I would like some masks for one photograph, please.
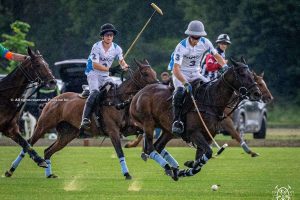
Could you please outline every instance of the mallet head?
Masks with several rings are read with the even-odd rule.
[[[218,151],[216,154],[216,156],[220,155],[225,149],[228,145],[226,142]]]
[[[149,4],[151,5],[153,9],[157,11],[160,15],[163,15],[163,13],[161,9],[154,3]]]

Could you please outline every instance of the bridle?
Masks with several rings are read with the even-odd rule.
[[[143,88],[146,84],[149,84],[146,80],[142,78],[141,80],[145,83],[142,83],[136,79],[134,75],[134,71],[130,68],[128,70],[130,77],[132,80],[134,84],[138,89],[139,90]],[[144,77],[144,76],[141,71],[140,67],[138,67],[138,71],[140,75],[140,77]],[[149,67],[151,70],[151,66],[148,64],[143,64],[144,67]],[[154,81],[153,83],[155,83]]]
[[[114,92],[113,95],[108,95],[105,97],[112,97],[114,102],[115,101],[115,97],[126,95],[132,96],[128,99],[124,101],[126,102],[130,102],[132,97],[133,97],[132,94],[136,94],[137,92],[143,88],[144,88],[145,85],[150,84],[150,83],[146,81],[146,80],[142,78],[139,80],[136,78],[135,71],[134,71],[129,67],[127,72],[129,73],[129,77],[131,77],[127,80],[131,80],[133,83],[133,84],[138,88],[134,90],[129,92],[124,92],[120,93]],[[138,69],[137,68],[140,77],[144,77],[144,76],[139,66]],[[111,106],[116,105],[113,103],[112,104],[109,100],[108,104],[107,102],[104,104]],[[143,64],[144,67],[149,67],[151,70],[151,66],[148,64]],[[155,83],[157,82],[152,82]],[[141,82],[142,81],[144,82]]]
[[[19,69],[25,77],[27,81],[27,82],[24,83],[20,85],[16,86],[1,88],[0,91],[5,91],[9,89],[12,89],[19,88],[25,85],[30,85],[24,89],[26,90],[36,86],[42,86],[49,80],[44,81],[42,78],[42,75],[37,71],[32,68],[34,61],[36,58],[27,57],[25,61],[20,65],[18,66],[16,70],[18,70]],[[28,65],[32,65],[30,67],[34,74],[31,74],[27,68]],[[36,57],[42,58],[42,56],[40,55],[36,55]],[[46,69],[48,68],[45,66],[45,70]],[[44,63],[44,65],[46,65],[47,64]],[[38,84],[33,84],[36,83]]]
[[[31,61],[31,69],[34,73],[33,75],[28,72],[29,71],[25,69],[24,66],[20,65],[19,69],[20,69],[23,74],[29,82],[30,83],[38,83],[38,85],[41,85],[48,81],[50,79],[48,79],[44,81],[42,77],[42,76],[39,71],[33,69],[32,67],[34,64],[36,59],[39,58],[43,59],[42,56],[43,55],[35,55],[35,57],[34,58],[30,57],[29,58]],[[43,62],[44,68],[48,70],[45,62]]]
[[[221,76],[221,79],[227,87],[236,93],[244,99],[247,98],[250,93],[251,89],[258,85],[257,84],[253,79],[253,84],[246,88],[247,87],[242,86],[243,84],[243,80],[242,82],[240,78],[237,74],[236,70],[242,68],[247,68],[248,71],[248,65],[243,65],[245,66],[233,67],[232,67],[235,79],[236,80],[239,82],[240,87],[238,88],[236,88],[228,82],[225,78],[225,74],[224,72]]]
[[[207,114],[215,116],[222,120],[228,116],[236,110],[242,100],[248,98],[249,94],[250,96],[250,92],[257,84],[253,79],[253,84],[252,84],[248,87],[247,88],[242,85],[244,85],[243,82],[238,75],[238,73],[239,72],[235,71],[241,68],[247,68],[248,70],[248,65],[244,65],[242,66],[229,68],[233,70],[235,80],[239,82],[240,87],[238,88],[228,82],[225,77],[226,72],[221,75],[221,80],[228,89],[237,94],[238,95],[225,105],[204,104],[202,102],[201,104],[205,106],[217,107],[221,107],[226,106],[224,107],[232,108],[231,112],[226,116],[225,117],[224,112],[222,116],[218,116],[212,113],[207,111],[202,111],[205,112]],[[235,106],[233,108],[228,106],[233,104],[234,102],[235,104]],[[198,96],[198,91],[196,88],[195,95]],[[206,88],[204,96],[207,96],[205,95],[208,90],[208,88]],[[209,95],[208,93],[208,97],[209,99]],[[207,86],[210,87],[211,85]]]

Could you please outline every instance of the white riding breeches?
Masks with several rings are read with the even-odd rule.
[[[201,79],[202,81],[207,82],[210,80],[208,79],[202,75],[197,71],[198,72],[184,72],[182,73],[185,78],[188,82],[191,82],[197,79]],[[173,79],[173,83],[175,88],[180,87],[184,87],[184,86],[175,76],[175,75],[172,76]]]
[[[108,76],[102,76],[98,74],[89,73],[87,76],[87,79],[89,87],[89,91],[92,92],[92,90],[96,90],[99,91],[99,90],[104,84],[108,82],[112,82],[112,83],[114,82],[112,78]]]

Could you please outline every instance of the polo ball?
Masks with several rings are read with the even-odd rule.
[[[215,185],[215,184],[211,186],[212,191],[217,191],[218,189],[218,185]]]

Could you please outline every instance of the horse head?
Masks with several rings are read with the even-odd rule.
[[[228,69],[224,74],[222,78],[226,84],[227,85],[236,92],[240,95],[249,97],[250,100],[258,101],[261,97],[261,93],[256,83],[253,78],[253,76],[247,64],[246,63],[244,58],[242,57],[240,62],[238,62],[231,58],[231,62],[233,63],[233,66]]]
[[[143,61],[139,61],[135,59],[134,60],[138,68],[135,71],[133,75],[132,75],[134,80],[139,86],[141,88],[145,87],[148,84],[157,83],[158,81],[156,73],[152,68],[147,60],[145,58]]]
[[[28,54],[30,57],[31,64],[28,67],[28,69],[25,75],[29,81],[38,82],[38,83],[47,85],[50,88],[54,88],[56,85],[56,81],[49,67],[48,63],[47,63],[39,52],[38,49],[36,52],[32,51],[28,46]],[[25,60],[29,60],[29,57],[28,59]]]
[[[274,99],[265,82],[263,78],[264,74],[264,72],[263,72],[259,75],[257,75],[253,70],[252,72],[253,76],[256,83],[262,94],[262,99],[264,103],[269,103]]]

